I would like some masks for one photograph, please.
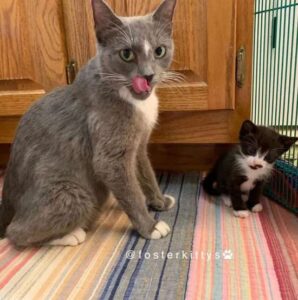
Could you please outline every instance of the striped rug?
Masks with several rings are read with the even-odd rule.
[[[46,247],[21,251],[15,250],[6,239],[0,240],[0,299],[20,300],[51,299],[170,299],[298,299],[298,221],[296,217],[273,202],[263,199],[264,211],[259,214],[254,214],[246,219],[235,218],[219,199],[211,200],[200,189],[200,177],[196,174],[172,174],[164,173],[158,175],[160,186],[163,191],[176,197],[177,201],[175,208],[168,212],[154,213],[155,218],[165,220],[172,229],[171,235],[164,239],[156,241],[147,241],[139,237],[132,229],[127,217],[118,206],[115,200],[111,199],[104,208],[95,231],[88,234],[87,242],[77,247]]]

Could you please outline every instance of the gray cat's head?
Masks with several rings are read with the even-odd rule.
[[[92,2],[96,33],[99,49],[99,57],[101,69],[101,76],[111,87],[120,90],[120,88],[128,89],[133,98],[143,100],[147,98],[157,83],[162,81],[164,73],[170,65],[173,57],[174,46],[172,36],[172,21],[176,0],[164,0],[160,6],[152,13],[148,15],[139,17],[120,17],[116,16],[103,0],[93,0]]]

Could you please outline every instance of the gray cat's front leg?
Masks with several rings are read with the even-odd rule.
[[[115,166],[107,166],[108,173],[100,171],[100,174],[108,188],[112,191],[114,195],[128,216],[136,230],[144,237],[150,239],[158,239],[166,236],[170,231],[169,226],[164,222],[155,220],[149,213],[146,203],[146,199],[139,184],[136,174],[136,169],[133,164],[127,161],[122,163],[120,162]]]
[[[141,146],[138,153],[138,179],[145,195],[147,204],[154,209],[162,211],[171,209],[175,203],[175,198],[169,195],[162,195],[149,159],[147,153],[147,149],[143,146]]]

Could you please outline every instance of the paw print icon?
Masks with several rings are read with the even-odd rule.
[[[229,248],[228,250],[224,250],[223,253],[223,257],[225,260],[229,260],[233,259],[233,254],[231,250]]]

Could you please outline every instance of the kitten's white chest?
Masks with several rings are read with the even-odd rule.
[[[240,190],[244,192],[248,192],[254,188],[255,186],[256,181],[261,181],[267,178],[270,174],[272,169],[272,165],[266,162],[263,158],[257,157],[247,157],[245,158],[240,158],[238,162],[243,170],[244,174],[247,178],[247,180],[241,184],[240,189]],[[254,165],[257,164],[263,167],[256,169],[252,169],[251,170],[250,165]]]
[[[255,184],[256,178],[253,176],[249,177],[248,176],[248,180],[242,183],[240,187],[240,190],[244,192],[247,192],[251,190],[255,187]]]

